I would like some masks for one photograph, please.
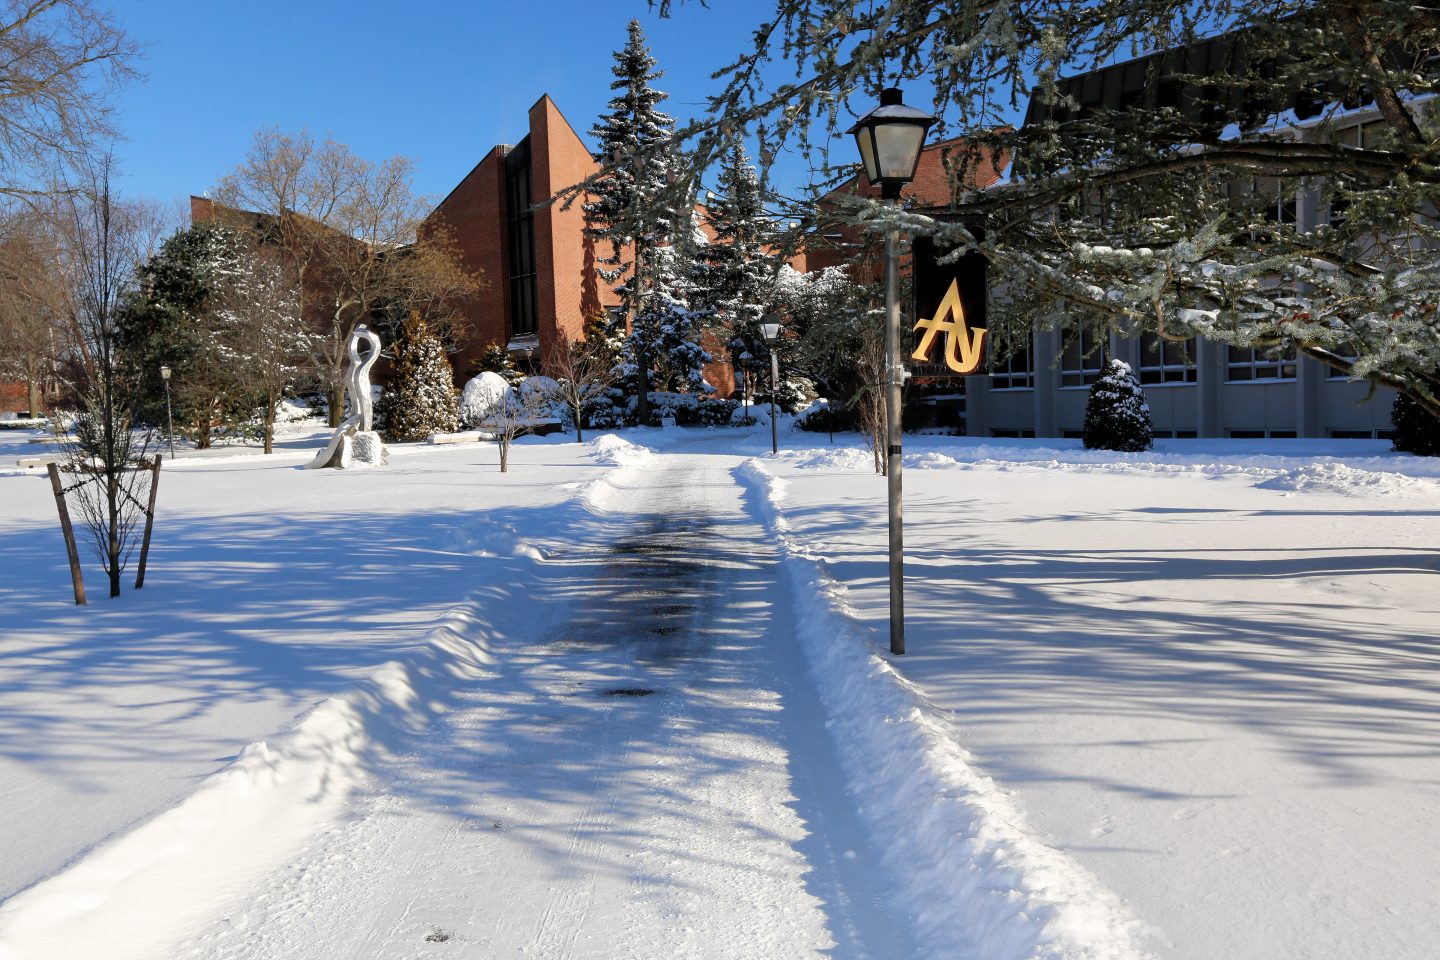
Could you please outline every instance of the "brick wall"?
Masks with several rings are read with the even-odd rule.
[[[458,382],[464,384],[488,342],[506,343],[510,334],[508,266],[504,176],[506,148],[497,146],[488,153],[434,210],[421,230],[448,229],[467,270],[480,273],[482,289],[460,308],[467,327],[458,352],[451,358]]]

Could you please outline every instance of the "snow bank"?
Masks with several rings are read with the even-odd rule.
[[[1257,488],[1284,491],[1331,493],[1352,496],[1401,495],[1433,495],[1440,491],[1440,484],[1428,479],[1418,479],[1398,473],[1361,470],[1339,463],[1316,463],[1297,468],[1277,471],[1275,475],[1256,484]]]
[[[384,749],[391,732],[423,729],[448,688],[486,674],[493,659],[472,605],[454,610],[429,633],[426,644],[412,657],[379,666],[349,694],[322,701],[281,737],[247,745],[234,762],[204,781],[190,797],[136,829],[106,843],[67,870],[9,899],[0,910],[0,960],[127,960],[147,960],[170,955],[176,943],[210,919],[224,902],[288,860],[310,837],[338,816],[347,797],[367,776],[369,754]],[[155,924],[157,906],[167,922]]]
[[[605,434],[586,444],[590,454],[598,463],[633,467],[646,466],[654,460],[654,454],[649,448],[632,443],[613,434]]]
[[[824,562],[791,538],[782,510],[785,484],[753,459],[740,466],[738,475],[760,494],[761,508],[779,540],[798,613],[801,635],[852,790],[878,848],[885,850],[901,902],[907,903],[915,916],[917,940],[928,957],[974,956],[997,960],[1132,960],[1148,956],[1136,943],[1139,925],[1117,898],[1075,862],[1031,835],[1018,811],[991,781],[976,771],[946,717],[878,653],[856,623],[842,585],[827,574]]]
[[[480,556],[502,556],[525,557],[537,560],[545,559],[545,552],[523,537],[514,526],[482,518],[464,524],[452,533],[449,546],[455,551]]]
[[[1252,479],[1257,488],[1281,491],[1337,494],[1351,496],[1432,496],[1440,492],[1440,482],[1431,477],[1440,473],[1440,459],[1405,456],[1344,458],[1259,452],[1246,441],[1214,441],[1198,452],[1152,451],[1133,453],[1038,446],[1012,446],[954,438],[926,438],[922,441],[907,441],[907,447],[922,449],[903,455],[904,469],[932,470],[985,468],[1000,471],[1027,469],[1077,473],[1115,473]],[[797,469],[832,470],[872,470],[870,451],[854,444],[847,446],[782,451],[780,457]],[[1281,450],[1285,441],[1261,441]]]

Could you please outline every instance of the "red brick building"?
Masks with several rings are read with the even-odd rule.
[[[463,310],[470,327],[469,338],[453,361],[458,377],[465,378],[488,343],[495,341],[522,359],[526,351],[538,362],[560,338],[579,339],[586,319],[619,302],[596,271],[594,242],[583,235],[584,216],[580,204],[546,203],[559,192],[584,180],[598,169],[587,147],[546,94],[529,109],[529,133],[515,145],[496,145],[437,206],[425,226],[443,225],[451,232],[467,268],[480,272],[486,285]]]

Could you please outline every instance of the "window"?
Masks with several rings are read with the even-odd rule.
[[[1245,382],[1294,380],[1296,375],[1296,353],[1293,346],[1282,353],[1254,348],[1232,347],[1228,347],[1227,382]]]
[[[1343,128],[1335,132],[1334,141],[1337,145],[1358,149],[1380,149],[1387,125],[1382,120]],[[1350,202],[1348,197],[1341,195],[1331,197],[1328,209],[1327,220],[1330,225],[1339,228],[1347,221],[1347,210]]]
[[[1035,438],[1035,431],[1032,429],[1021,429],[995,428],[990,431],[993,438]]]
[[[530,177],[530,149],[528,137],[506,155],[507,236],[509,251],[509,280],[511,299],[512,335],[537,332],[536,273],[534,258],[533,218]]]
[[[1370,430],[1331,430],[1329,434],[1332,439],[1370,439],[1393,440],[1393,431],[1387,430],[1372,429]]]
[[[1236,430],[1235,430],[1228,430],[1228,436],[1232,439],[1294,439],[1297,435],[1295,431]]]
[[[1030,389],[1034,388],[1033,353],[1033,338],[1027,338],[1025,343],[1002,361],[991,361],[991,390]]]
[[[1168,341],[1153,333],[1143,333],[1140,342],[1140,353],[1139,380],[1142,385],[1192,384],[1197,382],[1198,372],[1195,361],[1198,342],[1194,336],[1182,342]]]
[[[1096,382],[1102,374],[1105,361],[1105,336],[1087,325],[1069,335],[1061,356],[1061,387],[1086,387]]]

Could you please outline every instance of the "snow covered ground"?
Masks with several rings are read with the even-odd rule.
[[[498,474],[494,446],[397,447],[389,469],[301,472],[313,433],[272,457],[222,449],[167,465],[146,589],[73,608],[47,482],[11,466],[24,434],[0,440],[0,958],[387,956],[967,957],[1429,958],[1440,929],[1440,691],[1432,529],[1440,504],[1440,466],[1361,441],[1172,441],[1145,455],[1091,454],[1070,441],[907,441],[908,656],[892,661],[885,648],[884,486],[857,445],[789,432],[771,458],[768,432],[665,430],[602,437],[583,446],[555,437],[516,444],[510,475]]]

